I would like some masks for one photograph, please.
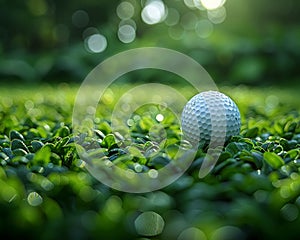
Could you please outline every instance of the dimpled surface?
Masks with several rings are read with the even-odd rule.
[[[202,92],[196,95],[191,99],[187,103],[183,110],[181,118],[182,129],[185,139],[189,141],[193,144],[205,144],[211,142],[215,142],[224,143],[230,136],[239,135],[241,123],[239,110],[236,104],[227,96],[222,93],[215,91],[205,91],[207,92]]]

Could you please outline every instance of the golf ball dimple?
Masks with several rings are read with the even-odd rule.
[[[232,99],[222,93],[215,91],[206,91],[198,94],[191,98],[185,106],[182,113],[181,120],[181,125],[185,140],[190,141],[193,145],[198,144],[206,144],[210,142],[215,142],[224,143],[230,136],[239,135],[241,123],[239,109]]]

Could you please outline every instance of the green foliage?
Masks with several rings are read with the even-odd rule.
[[[263,156],[266,161],[272,168],[277,169],[284,165],[284,162],[281,157],[276,154],[277,153],[271,152],[265,152]]]
[[[155,106],[148,106],[138,110],[130,122],[130,136],[123,136],[121,132],[113,132],[106,113],[114,106],[107,104],[107,109],[99,109],[98,115],[102,118],[96,122],[95,136],[73,136],[71,125],[72,105],[76,88],[64,86],[62,91],[52,87],[28,89],[18,92],[11,99],[11,90],[3,89],[0,104],[1,113],[0,140],[0,214],[6,217],[0,218],[0,229],[3,235],[13,238],[49,239],[60,238],[72,239],[76,237],[84,239],[131,239],[159,234],[155,239],[176,239],[182,236],[197,230],[209,238],[224,231],[237,239],[241,236],[247,239],[296,239],[299,235],[300,187],[300,122],[299,107],[296,102],[290,100],[291,92],[281,92],[279,104],[273,105],[268,101],[270,92],[273,97],[279,91],[258,90],[241,88],[233,89],[223,88],[224,92],[229,92],[239,105],[243,121],[240,135],[232,137],[225,145],[216,165],[205,178],[199,179],[199,170],[203,162],[207,148],[199,149],[193,162],[185,174],[170,185],[158,191],[141,194],[121,193],[109,188],[96,180],[86,171],[83,159],[79,159],[76,150],[76,137],[89,142],[89,158],[107,161],[120,167],[140,173],[162,168],[174,159],[182,140],[178,120],[168,111]],[[164,114],[164,118],[160,123],[155,119],[158,113]],[[191,89],[186,89],[183,94],[190,97]]]
[[[170,14],[161,22],[150,26],[141,20],[141,12],[147,1],[100,1],[96,0],[82,1],[73,1],[69,4],[56,0],[34,0],[13,2],[6,0],[1,0],[0,5],[0,21],[6,25],[0,28],[1,41],[0,46],[0,77],[3,82],[20,81],[28,83],[35,82],[59,80],[81,82],[92,69],[103,60],[119,52],[138,47],[158,46],[174,49],[187,54],[204,66],[217,82],[241,83],[251,85],[265,85],[278,84],[298,81],[298,65],[300,54],[300,47],[299,43],[300,33],[298,25],[299,19],[299,1],[287,0],[275,3],[270,0],[257,0],[247,1],[246,5],[236,0],[228,1],[221,10],[225,15],[224,23],[219,11],[208,11],[194,7],[189,7],[194,1],[163,1]],[[86,48],[88,36],[96,33],[103,34],[107,40],[107,49],[100,53],[93,53]],[[125,23],[131,25],[136,29],[136,38],[133,42],[125,44],[118,39],[118,27]],[[134,8],[134,15],[129,19],[123,20],[118,17],[117,10],[121,2],[130,2]],[[207,27],[198,29],[202,20],[208,21],[208,15],[214,15],[220,22],[209,24],[214,27],[212,34],[206,38],[199,37],[198,32],[207,32]],[[127,77],[126,81],[135,82],[137,78],[146,81],[151,81],[160,75],[155,72],[149,72],[149,77],[145,77],[144,73],[137,72],[134,76]],[[82,11],[84,15],[76,19],[77,10]]]

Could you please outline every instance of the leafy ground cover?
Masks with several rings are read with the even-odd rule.
[[[297,102],[297,89],[278,89],[274,88],[252,89],[242,86],[234,88],[224,87],[220,90],[231,96],[237,103],[242,113],[242,123],[241,134],[232,138],[226,143],[217,164],[209,175],[202,179],[197,176],[205,155],[205,149],[199,149],[192,164],[185,174],[172,184],[158,191],[140,194],[123,193],[107,187],[90,175],[76,151],[75,137],[72,132],[72,108],[78,86],[61,85],[57,86],[1,88],[0,109],[0,214],[0,229],[3,236],[37,239],[97,239],[206,239],[296,239],[299,235],[300,211],[300,106]],[[169,111],[150,105],[151,112],[146,107],[139,110],[129,123],[134,142],[130,147],[121,145],[122,137],[112,131],[110,122],[105,118],[113,107],[116,95],[120,95],[132,86],[126,85],[121,88],[113,87],[107,93],[105,99],[107,108],[99,110],[99,117],[95,120],[101,148],[101,158],[130,168],[135,171],[147,171],[152,168],[159,169],[171,161],[181,136],[179,123]],[[168,142],[161,146],[158,138],[147,133],[158,122],[157,115],[161,113],[165,116],[161,121],[167,134]],[[182,94],[190,98],[195,92],[189,88],[180,88]],[[155,148],[160,148],[164,154],[149,154]]]

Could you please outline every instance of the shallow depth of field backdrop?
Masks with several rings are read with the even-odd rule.
[[[28,83],[52,81],[67,81],[80,82],[100,61],[121,51],[136,47],[156,46],[170,48],[186,53],[195,59],[207,69],[217,82],[230,84],[271,85],[278,83],[288,84],[297,78],[297,64],[299,57],[299,19],[298,14],[299,2],[291,0],[274,4],[270,1],[251,1],[241,2],[236,0],[226,1],[196,1],[192,0],[156,2],[144,9],[148,1],[85,1],[72,1],[72,3],[62,3],[58,1],[31,0],[26,2],[15,3],[1,0],[1,26],[0,30],[1,38],[1,65],[0,72],[2,80]],[[201,2],[207,5],[208,11]],[[224,3],[220,8],[213,9]]]
[[[75,1],[41,0],[15,1],[0,0],[0,232],[5,236],[38,239],[100,239],[278,239],[295,239],[299,236],[300,212],[300,125],[299,81],[300,43],[299,13],[300,2],[295,0],[276,1],[266,0],[134,0],[112,1],[97,0]],[[120,52],[137,47],[161,47],[173,49],[186,54],[201,64],[212,77],[221,91],[232,97],[240,108],[242,119],[241,134],[230,139],[226,144],[216,166],[207,177],[199,180],[197,173],[205,155],[205,149],[199,149],[194,161],[184,176],[171,185],[158,191],[142,194],[129,194],[110,189],[91,176],[84,168],[84,164],[77,154],[72,131],[72,109],[77,90],[88,73],[102,61]],[[117,161],[136,171],[144,171],[161,168],[171,161],[178,146],[181,134],[179,124],[170,113],[153,105],[150,111],[141,108],[129,122],[134,142],[131,148],[119,147],[123,137],[111,131],[108,112],[112,110],[115,102],[122,94],[135,85],[152,82],[168,84],[181,91],[188,99],[197,92],[181,79],[163,71],[153,70],[139,70],[123,76],[104,95],[105,109],[97,109],[99,116],[95,122],[102,149],[100,156],[113,163]],[[169,138],[160,155],[147,152],[161,146],[147,135],[152,126],[159,122],[164,125]]]

